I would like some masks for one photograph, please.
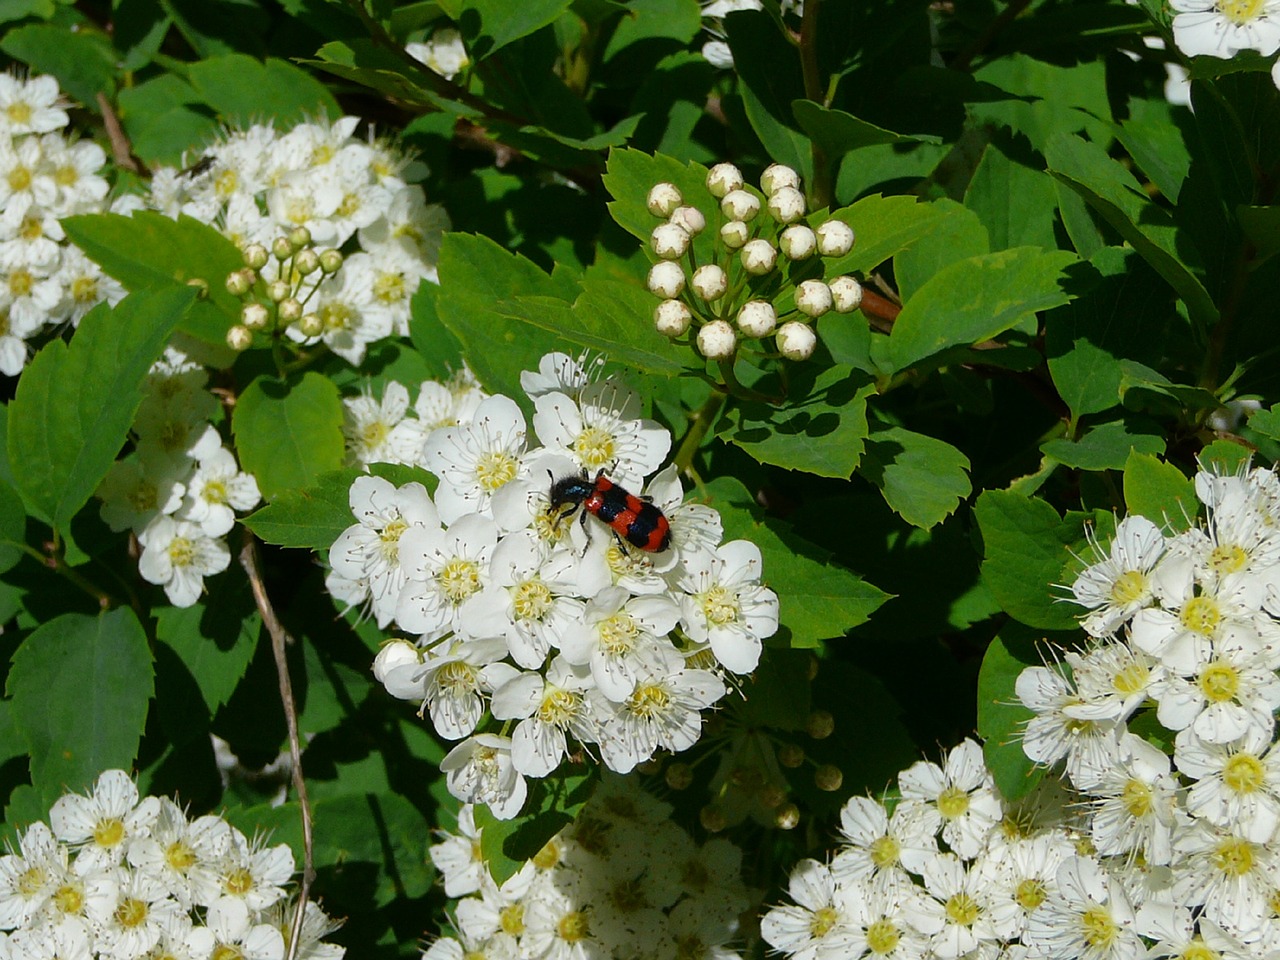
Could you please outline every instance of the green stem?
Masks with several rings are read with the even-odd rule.
[[[66,563],[62,555],[60,540],[55,533],[54,549],[46,554],[26,544],[9,541],[12,545],[17,546],[43,566],[49,568],[92,597],[97,601],[101,609],[106,610],[118,605],[118,599],[80,574]]]
[[[773,405],[781,403],[786,397],[766,394],[747,387],[739,382],[734,371],[734,359],[730,358],[716,362],[723,381],[725,392],[741,399],[758,401]]]
[[[800,33],[799,50],[806,98],[825,106],[829,105],[824,93],[817,53],[817,41],[820,0],[808,0],[804,7]],[[825,150],[816,140],[811,140],[811,160],[813,169],[809,187],[809,205],[811,209],[823,209],[831,206],[833,194],[832,163]]]
[[[724,392],[713,391],[700,409],[691,416],[691,422],[673,461],[680,473],[691,474],[693,459],[707,432],[716,419],[726,399]]]

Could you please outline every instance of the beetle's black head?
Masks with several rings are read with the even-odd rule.
[[[594,491],[595,483],[583,474],[582,476],[569,476],[553,481],[549,495],[550,504],[553,510],[569,505],[576,507],[584,501]]]

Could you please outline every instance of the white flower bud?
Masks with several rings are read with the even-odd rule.
[[[294,266],[301,275],[307,276],[313,273],[320,268],[320,259],[318,254],[312,249],[303,249],[297,254],[294,261]]]
[[[793,187],[783,187],[775,192],[769,197],[768,206],[769,212],[779,223],[788,224],[800,219],[805,214],[805,201],[803,195]]]
[[[828,220],[819,226],[816,231],[819,251],[823,257],[842,257],[850,251],[855,241],[855,235],[853,230],[848,224],[838,220]]]
[[[252,331],[245,326],[237,324],[229,328],[226,335],[226,343],[234,351],[241,352],[248,348],[252,345],[253,337]]]
[[[267,297],[274,303],[279,303],[289,296],[291,292],[291,288],[289,283],[283,280],[277,280],[267,284]]]
[[[293,297],[288,297],[280,302],[278,309],[278,313],[281,323],[288,324],[295,322],[301,317],[303,308],[301,302]]]
[[[740,249],[747,241],[750,235],[750,230],[747,224],[740,220],[729,220],[720,229],[720,236],[726,247],[732,250]]]
[[[300,226],[293,229],[288,235],[289,242],[294,251],[296,252],[311,244],[312,240],[311,232],[304,226]]]
[[[727,217],[733,220],[750,221],[760,212],[760,200],[753,194],[742,189],[738,189],[730,192],[724,196],[721,202],[721,211]]]
[[[800,185],[800,179],[798,173],[791,167],[780,164],[772,164],[763,171],[760,182],[761,188],[767,195],[772,195],[781,189],[786,188],[798,189]]]
[[[669,299],[659,304],[654,313],[654,324],[657,331],[667,337],[674,338],[682,335],[689,329],[692,319],[691,313],[686,305],[679,300]]]
[[[804,323],[797,321],[791,321],[779,327],[776,339],[776,344],[779,352],[784,357],[790,360],[804,360],[809,358],[813,353],[816,346],[816,333]]]
[[[832,296],[834,309],[841,314],[851,312],[859,307],[862,301],[863,293],[861,284],[854,278],[847,276],[840,276],[830,281],[829,286]]]
[[[655,228],[651,235],[651,245],[654,252],[661,258],[665,260],[674,260],[684,256],[688,249],[690,238],[688,232],[678,225],[673,223],[665,223]]]
[[[319,256],[319,261],[321,270],[324,274],[329,275],[336,273],[341,267],[344,259],[342,254],[339,250],[330,248],[322,251]]]
[[[697,337],[697,346],[702,355],[713,360],[727,359],[735,353],[737,338],[732,326],[725,320],[714,320],[702,327],[699,331]]]
[[[737,316],[737,325],[747,335],[758,338],[766,336],[773,332],[776,326],[776,311],[769,301],[757,300],[748,302],[741,307]]]
[[[761,239],[756,239],[750,241],[743,246],[740,252],[741,262],[748,273],[755,275],[762,275],[768,273],[775,267],[777,252],[768,241]]]
[[[669,217],[674,210],[683,202],[682,194],[676,186],[668,182],[662,182],[653,186],[649,192],[647,199],[647,208],[652,215],[664,218]]]
[[[246,266],[254,270],[258,270],[265,266],[269,259],[269,252],[265,246],[259,243],[253,243],[246,247],[243,252],[243,259]]]
[[[744,179],[739,169],[731,163],[721,163],[714,166],[708,173],[706,180],[707,189],[715,197],[722,198],[730,192],[741,188],[744,184]]]
[[[699,268],[694,274],[692,280],[692,287],[697,296],[706,301],[713,301],[723,296],[727,289],[728,279],[724,270],[717,265],[706,265]]]
[[[652,266],[649,272],[647,285],[650,292],[665,299],[678,297],[685,287],[685,277],[683,268],[677,263],[664,260]]]
[[[819,280],[807,280],[800,283],[796,291],[795,299],[797,308],[803,313],[811,317],[819,317],[831,309],[833,305],[833,294],[827,284]]]
[[[393,640],[382,647],[375,657],[372,667],[372,671],[376,679],[384,684],[391,671],[395,668],[416,663],[421,663],[421,659],[414,644],[403,640]]]
[[[244,268],[228,274],[226,281],[226,290],[234,296],[240,297],[247,293],[253,286],[255,281],[255,274],[250,268]]]
[[[287,259],[295,252],[287,237],[278,237],[272,242],[271,253],[278,259],[282,261]]]
[[[244,325],[251,330],[261,330],[267,327],[270,319],[270,315],[267,307],[259,303],[250,303],[243,308],[241,314],[241,320]]]
[[[814,231],[804,225],[793,225],[783,231],[779,240],[779,246],[783,254],[792,260],[802,260],[812,256],[816,249],[817,241]]]
[[[297,326],[299,333],[308,338],[318,336],[324,331],[324,323],[317,313],[306,313],[299,320]]]
[[[680,226],[692,237],[699,234],[706,228],[706,220],[702,212],[695,207],[687,206],[682,206],[674,210],[669,221]]]

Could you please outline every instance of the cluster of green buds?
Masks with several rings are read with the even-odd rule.
[[[818,342],[811,322],[831,310],[846,314],[860,307],[863,289],[855,278],[843,275],[827,281],[820,260],[844,257],[856,242],[853,229],[841,219],[828,219],[811,228],[805,221],[806,203],[796,171],[784,165],[772,164],[762,173],[759,192],[748,186],[735,165],[721,162],[708,171],[705,187],[718,202],[720,223],[712,244],[712,262],[698,264],[694,240],[707,229],[707,217],[695,206],[687,204],[679,189],[669,181],[655,184],[646,198],[649,212],[665,221],[650,234],[650,249],[657,258],[648,275],[647,288],[662,301],[653,312],[656,330],[673,339],[682,338],[695,326],[697,351],[710,360],[728,360],[736,354],[740,337],[758,341],[773,336],[777,354],[789,360],[809,359]]]
[[[343,255],[336,249],[315,250],[309,229],[299,227],[274,240],[269,248],[260,243],[248,244],[243,250],[244,267],[229,274],[226,279],[226,290],[244,302],[239,321],[228,330],[225,341],[233,350],[243,351],[252,345],[255,331],[276,335],[293,323],[304,337],[318,336],[324,331],[324,323],[318,313],[307,311],[307,305],[315,295],[323,278],[334,274],[342,267]]]

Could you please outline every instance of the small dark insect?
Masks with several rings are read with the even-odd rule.
[[[216,161],[215,157],[211,155],[207,155],[200,158],[186,168],[181,171],[179,175],[193,180],[211,169]]]
[[[568,512],[582,507],[582,521],[584,525],[588,512],[609,525],[620,538],[640,549],[655,553],[666,550],[672,541],[669,522],[661,510],[650,501],[633,495],[604,476],[602,470],[592,481],[585,474],[554,480],[550,492],[550,502],[553,510]]]

